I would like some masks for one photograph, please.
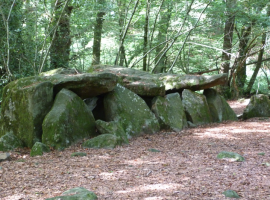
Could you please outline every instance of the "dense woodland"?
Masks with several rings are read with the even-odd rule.
[[[269,45],[270,15],[270,4],[268,0],[221,0],[217,1],[207,0],[187,0],[183,1],[171,0],[37,0],[0,0],[0,65],[1,87],[13,80],[20,78],[39,74],[41,72],[61,67],[68,68],[74,68],[80,71],[91,71],[91,66],[100,64],[117,65],[157,73],[205,74],[228,73],[228,83],[218,89],[228,98],[235,98],[258,91],[268,93],[270,85],[269,71],[270,51]]]

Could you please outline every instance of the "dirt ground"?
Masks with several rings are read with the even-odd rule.
[[[0,163],[0,200],[10,200],[43,199],[57,196],[69,189],[76,187],[83,187],[96,193],[99,199],[162,200],[176,199],[189,200],[201,199],[210,200],[227,199],[222,193],[229,189],[236,191],[242,199],[251,200],[266,200],[270,198],[270,118],[254,118],[246,121],[217,123],[195,128],[186,129],[177,133],[163,132],[153,135],[145,135],[131,140],[129,145],[110,150],[102,149],[84,149],[77,145],[60,152],[54,151],[39,157],[30,157],[28,148],[11,153],[11,160]],[[222,151],[232,151],[240,154],[245,157],[245,162],[233,162],[229,160],[217,160],[217,154]],[[228,102],[237,114],[241,114],[249,100],[239,100]],[[87,157],[70,157],[72,152],[87,152]],[[150,149],[160,150],[160,152],[154,152]]]

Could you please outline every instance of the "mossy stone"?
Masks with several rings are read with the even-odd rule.
[[[120,142],[128,144],[129,142],[126,134],[119,122],[112,121],[110,122],[106,122],[101,120],[97,120],[96,122],[96,126],[98,130],[101,134],[112,134],[120,138],[121,141],[118,142]]]
[[[40,77],[29,77],[21,79],[12,82],[5,86],[3,92],[1,115],[1,124],[0,137],[6,133],[12,133],[22,141],[24,145],[30,148],[36,143],[34,142],[41,141],[42,133],[42,122],[45,116],[49,111],[53,103],[53,84],[47,81]]]
[[[33,146],[30,153],[30,156],[35,157],[33,156],[43,155],[43,152],[50,152],[50,150],[48,146],[40,142],[36,142]]]
[[[16,137],[16,136],[11,133],[8,133],[6,134],[0,138],[0,151],[7,151],[14,150],[14,149],[23,147],[23,144],[21,140]]]
[[[244,157],[239,154],[232,152],[223,151],[221,152],[217,155],[218,160],[219,159],[230,158],[234,160],[234,161],[238,161],[241,162],[245,160]]]
[[[267,95],[259,94],[257,95],[252,96],[249,103],[245,109],[243,113],[243,119],[247,119],[255,117],[270,117],[270,101]]]
[[[114,148],[118,145],[121,144],[121,139],[118,137],[112,134],[103,134],[88,140],[84,142],[82,146],[85,148],[106,148],[110,149]]]
[[[160,128],[158,121],[145,102],[141,97],[122,86],[118,84],[113,91],[107,94],[104,98],[104,106],[106,121],[115,121],[120,123],[128,137],[129,138],[143,134],[152,134],[158,132]]]
[[[187,120],[192,122],[195,125],[200,125],[210,123],[212,122],[212,120],[210,112],[206,98],[204,95],[200,94],[197,93],[187,89],[185,89],[182,93],[182,103],[185,109]]]
[[[87,155],[85,152],[75,152],[71,154],[71,157],[83,157]]]
[[[207,100],[207,101],[212,118],[213,122],[221,122],[227,120],[233,121],[237,121],[237,117],[235,113],[231,108],[227,102],[224,97],[220,96],[215,89],[209,88],[211,89],[208,89],[204,90],[203,94],[204,94]]]
[[[43,130],[42,141],[45,144],[58,150],[62,150],[70,145],[83,139],[91,137],[96,135],[95,128],[95,120],[91,111],[87,107],[81,98],[71,91],[66,89],[62,89],[57,95],[54,102],[53,106],[50,112],[46,116],[42,125]]]
[[[73,188],[62,193],[63,196],[59,196],[51,198],[47,198],[46,200],[96,200],[98,199],[95,193],[92,192],[82,187],[76,187],[78,188]]]
[[[232,198],[240,198],[240,197],[235,191],[231,190],[227,190],[222,193],[227,197]]]
[[[171,93],[173,94],[169,94],[164,97],[155,97],[152,101],[152,106],[151,110],[155,113],[156,116],[159,121],[160,127],[163,129],[176,131],[177,132],[181,130],[186,127],[187,127],[187,122],[185,113],[179,93]]]

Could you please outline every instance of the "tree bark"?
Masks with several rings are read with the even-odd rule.
[[[118,52],[116,56],[115,63],[115,65],[118,65],[119,57],[121,50],[123,47],[123,46],[127,32],[133,17],[138,6],[139,2],[139,0],[137,0],[133,9],[133,11],[130,18],[128,23],[125,28],[123,26],[123,29],[120,35],[121,36],[119,48]]]
[[[150,0],[147,0],[146,3],[146,13],[145,17],[144,32],[144,43],[143,47],[144,45],[143,55],[146,54],[148,45],[148,31],[149,21],[150,5]],[[143,71],[147,71],[147,57],[146,55],[143,59]]]
[[[221,69],[221,73],[225,73],[229,74],[230,65],[232,48],[233,37],[233,33],[235,20],[235,15],[232,11],[236,3],[236,0],[228,0],[227,2],[226,0],[227,19],[225,23],[224,32],[223,48],[222,57]],[[229,83],[227,80],[226,83],[222,86],[221,87],[221,91],[223,95],[228,96],[225,94],[227,94],[229,87]]]
[[[54,69],[62,67],[67,68],[69,64],[70,48],[71,44],[70,27],[70,16],[73,8],[74,7],[70,6],[63,7],[65,1],[58,1],[58,2],[55,9],[55,15],[53,24],[57,30],[56,30],[54,38],[52,33],[51,35],[51,39],[52,39],[51,43],[50,56],[50,67]],[[59,20],[58,27],[57,25],[57,21]]]
[[[172,3],[167,3],[167,5],[165,4],[163,5],[164,7],[160,9],[164,11],[165,10],[166,10],[165,12],[161,12],[161,18],[159,22],[158,32],[157,39],[158,43],[160,43],[166,40],[167,36],[168,29],[170,24],[171,15],[172,7]],[[164,72],[166,65],[166,53],[161,55],[160,55],[165,48],[166,50],[167,44],[166,42],[165,45],[158,46],[156,49],[156,57],[155,61],[156,65],[152,71],[152,73],[160,73]]]
[[[104,21],[103,17],[106,13],[102,10],[98,12],[96,18],[96,23],[94,29],[94,37],[93,48],[92,65],[96,65],[100,64],[100,56],[101,42],[101,38],[103,25],[103,21]],[[98,4],[102,5],[104,4],[104,0],[97,0]]]

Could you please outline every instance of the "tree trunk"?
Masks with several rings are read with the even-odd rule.
[[[57,30],[56,30],[54,38],[53,39],[53,34],[51,34],[52,41],[50,42],[52,43],[50,51],[50,67],[54,69],[62,67],[67,68],[69,64],[70,48],[71,44],[70,27],[70,17],[73,7],[71,6],[67,6],[63,8],[64,2],[66,1],[58,1],[58,3],[56,6],[55,11],[55,15],[53,24]],[[60,16],[60,20],[57,27],[57,22],[59,19]]]
[[[227,2],[226,0],[227,19],[225,23],[224,32],[223,48],[222,57],[221,69],[221,73],[225,73],[229,74],[230,65],[232,46],[233,38],[233,34],[235,19],[235,14],[231,12],[236,3],[236,0],[228,0]],[[222,86],[221,87],[221,91],[223,95],[228,96],[227,94],[229,89],[229,85],[228,81]]]
[[[158,42],[156,43],[160,43],[166,40],[167,36],[168,29],[170,24],[171,14],[172,8],[172,4],[170,3],[166,4],[168,5],[164,4],[163,7],[164,5],[163,10],[161,7],[161,11],[164,10],[161,13],[161,18],[159,22],[158,32],[157,39]],[[156,61],[155,61],[157,64],[153,70],[152,73],[161,73],[165,71],[166,65],[166,54],[162,55],[161,54],[162,58],[160,60],[160,53],[167,47],[167,43],[164,44],[166,45],[160,45],[160,46],[156,48]],[[165,9],[165,13],[164,11]]]
[[[146,13],[145,17],[144,32],[144,43],[143,47],[144,45],[143,55],[146,54],[148,45],[148,31],[149,21],[150,5],[150,0],[147,0],[146,3]],[[143,71],[147,71],[147,57],[146,55],[143,59]]]
[[[264,53],[264,47],[266,39],[266,33],[264,33],[262,37],[262,48],[259,53],[258,58],[258,60],[256,64],[256,67],[250,80],[246,90],[245,92],[246,94],[250,94],[251,90],[256,79],[258,73],[261,67],[263,55]]]
[[[94,37],[93,48],[92,65],[96,65],[100,64],[100,56],[101,42],[101,38],[103,25],[103,21],[104,21],[103,17],[106,13],[102,10],[98,12],[96,18],[96,23],[94,29]],[[104,5],[104,0],[99,0],[96,2],[100,5]]]
[[[23,45],[20,45],[23,43],[21,34],[22,24],[21,19],[23,2],[14,0],[1,0],[0,7],[0,37],[0,66],[2,66],[5,68],[0,69],[0,73],[1,77],[5,76],[9,81],[13,80],[14,76],[12,75],[15,73],[19,73],[19,65],[20,55],[23,50]]]
[[[249,83],[245,92],[246,94],[250,94],[251,90],[256,79],[258,73],[261,67],[263,61],[264,47],[265,49],[266,39],[266,32],[264,32],[262,36],[262,47],[259,52],[258,59],[256,63],[256,67],[251,78]],[[270,16],[270,5],[268,5],[267,8],[267,16]],[[267,28],[268,24],[266,23],[262,25],[264,26],[262,27]],[[261,8],[257,9],[260,10],[261,10]],[[267,80],[268,82],[268,78],[267,76]]]
[[[139,3],[139,0],[137,0],[135,3],[131,16],[126,26],[122,28],[124,29],[121,32],[120,37],[121,35],[119,49],[117,54],[116,57],[115,61],[115,65],[118,65],[118,63],[120,55],[121,49],[124,49],[123,46],[127,32],[131,22],[134,16],[134,15]]]
[[[125,21],[126,21],[125,19],[127,11],[126,10],[126,0],[119,0],[117,1],[118,7],[119,19],[118,21],[120,29],[119,32],[120,33],[119,38],[120,36],[119,40],[121,40],[123,27],[125,27]],[[124,66],[124,65],[126,58],[125,54],[125,50],[124,46],[122,46],[120,47],[119,58],[119,64],[120,66]]]
[[[242,95],[244,91],[243,91],[246,79],[246,60],[248,55],[247,55],[250,49],[248,47],[248,43],[251,32],[251,28],[253,24],[253,22],[251,23],[243,26],[241,32],[239,36],[239,46],[238,55],[235,60],[231,72],[231,76],[229,80],[229,81],[232,80],[231,85],[232,98],[235,99],[239,97],[239,95]]]

